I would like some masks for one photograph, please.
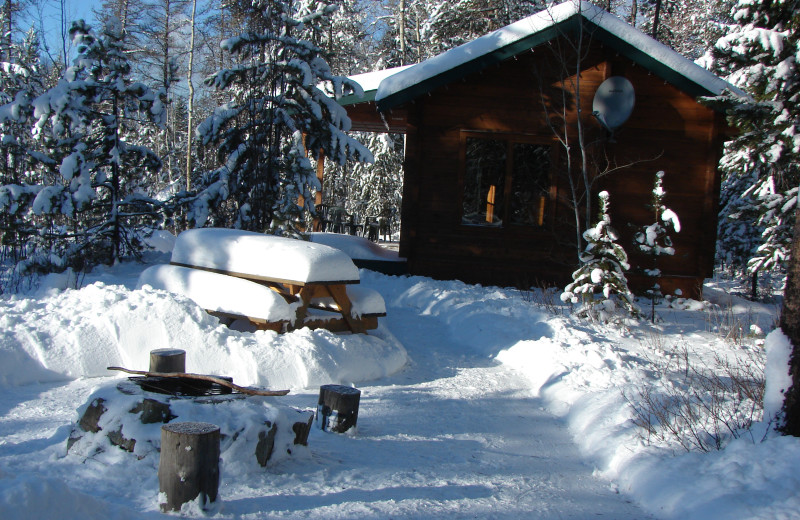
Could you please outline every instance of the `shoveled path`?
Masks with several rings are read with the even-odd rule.
[[[611,488],[607,482],[593,476],[593,467],[584,463],[563,422],[543,410],[538,399],[532,397],[525,380],[509,368],[468,353],[441,336],[443,328],[434,316],[410,316],[411,309],[392,308],[384,322],[406,347],[413,362],[399,374],[361,387],[362,393],[358,431],[352,435],[335,435],[313,429],[310,441],[313,461],[273,468],[265,496],[226,497],[225,514],[256,518],[258,511],[272,510],[272,517],[345,518],[415,518],[641,519],[650,517]],[[294,405],[306,406],[317,397],[309,394],[290,395]],[[416,323],[415,329],[400,328],[400,324]]]

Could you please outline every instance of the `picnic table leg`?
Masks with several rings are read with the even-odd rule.
[[[294,322],[291,326],[291,328],[296,329],[302,328],[307,314],[309,305],[316,292],[316,286],[310,285],[303,286],[296,294],[292,289],[292,293],[297,295],[300,300],[300,305],[297,309]]]
[[[353,318],[351,313],[352,309],[352,304],[346,292],[346,285],[342,284],[327,285],[326,288],[335,302],[339,307],[343,318],[352,332],[355,333],[364,333],[367,332],[361,319]]]

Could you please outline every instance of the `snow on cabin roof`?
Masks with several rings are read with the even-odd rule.
[[[385,111],[479,70],[533,48],[558,36],[575,31],[581,22],[594,39],[598,40],[693,96],[721,94],[726,88],[743,95],[740,90],[656,40],[648,36],[619,18],[585,1],[569,0],[431,58],[407,69],[391,74],[381,81],[375,96],[378,110]]]
[[[344,105],[374,101],[376,93],[381,82],[388,77],[412,67],[414,65],[405,65],[386,69],[349,76],[348,79],[355,81],[362,87],[363,92],[363,96],[351,95],[345,96],[338,100],[339,104]]]

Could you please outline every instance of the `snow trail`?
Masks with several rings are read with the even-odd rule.
[[[650,518],[592,474],[592,468],[584,463],[564,423],[544,410],[540,400],[532,396],[529,383],[520,374],[486,357],[467,351],[442,332],[449,329],[435,316],[418,316],[416,310],[392,307],[386,320],[388,329],[405,345],[413,362],[399,374],[360,387],[362,392],[358,431],[353,435],[337,435],[311,430],[312,464],[289,462],[270,476],[265,505],[248,500],[226,500],[226,511],[245,518],[268,505],[274,517],[312,516],[316,518],[494,518],[581,519],[602,516],[618,519]],[[312,394],[289,396],[298,407],[317,397]],[[308,482],[319,483],[312,492]],[[297,493],[306,493],[302,500],[297,500]],[[398,325],[416,323],[413,328]]]

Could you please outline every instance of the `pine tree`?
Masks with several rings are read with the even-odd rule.
[[[208,79],[206,83],[230,95],[231,101],[219,107],[200,126],[197,131],[203,145],[217,147],[219,160],[225,164],[208,174],[205,180],[206,187],[195,198],[191,216],[196,225],[203,225],[209,217],[215,225],[239,227],[256,231],[294,234],[313,210],[313,191],[320,189],[313,165],[307,157],[307,150],[323,151],[328,160],[341,165],[349,160],[364,161],[373,158],[367,149],[345,133],[350,125],[345,109],[327,94],[338,97],[361,89],[354,82],[333,75],[322,55],[322,49],[305,39],[308,30],[329,14],[328,9],[305,15],[302,20],[295,19],[291,2],[272,0],[233,0],[226,6],[245,21],[247,31],[239,36],[223,41],[222,45],[238,62],[233,68],[222,69]],[[328,92],[320,90],[323,83]]]
[[[650,267],[644,270],[644,274],[653,279],[653,284],[645,293],[651,304],[651,321],[655,322],[655,306],[663,297],[659,282],[661,274],[658,264],[659,256],[670,256],[675,254],[668,228],[675,232],[680,232],[680,223],[676,214],[664,205],[664,200],[666,193],[663,188],[664,171],[660,171],[656,173],[652,197],[651,208],[655,215],[655,222],[645,226],[634,235],[634,245],[650,258]]]
[[[740,0],[732,17],[736,22],[728,34],[718,41],[713,53],[714,70],[750,95],[745,97],[732,92],[704,100],[709,104],[726,110],[730,124],[738,128],[740,134],[728,144],[721,164],[725,177],[723,185],[729,190],[724,193],[719,234],[720,256],[736,266],[741,266],[751,278],[751,294],[756,297],[758,274],[767,269],[784,268],[796,209],[795,196],[800,179],[800,77],[796,55],[800,49],[798,38],[800,31],[800,1],[783,2]]]
[[[629,288],[624,272],[630,268],[625,251],[617,242],[619,236],[611,226],[609,214],[609,193],[604,191],[599,194],[600,210],[597,224],[583,233],[583,237],[587,244],[585,250],[580,256],[581,266],[572,274],[573,282],[568,285],[561,297],[562,301],[580,304],[576,314],[606,322],[611,321],[617,313],[617,309],[621,308],[629,315],[635,317],[639,315],[639,311],[634,301],[634,297]]]

